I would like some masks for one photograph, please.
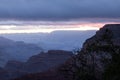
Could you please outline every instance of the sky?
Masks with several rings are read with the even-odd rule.
[[[20,34],[22,32],[30,33],[29,32],[52,32],[54,27],[54,30],[63,29],[64,26],[64,30],[71,30],[71,26],[73,30],[88,30],[95,29],[97,30],[105,24],[116,23],[120,23],[120,0],[0,0],[0,33],[11,33],[11,32],[15,33],[20,31]],[[34,27],[34,31],[29,31],[27,32],[23,30],[27,29],[33,29]],[[43,27],[45,28],[43,31]],[[35,30],[37,29],[38,31]],[[42,31],[41,29],[42,27]],[[46,29],[47,27],[47,31]],[[49,31],[48,29],[49,27]],[[75,29],[73,29],[74,27]],[[17,31],[18,29],[19,31]],[[57,29],[56,28],[57,26]]]
[[[120,0],[0,0],[0,18],[7,19],[5,18],[18,19],[29,19],[33,20],[40,19],[47,19],[45,20],[53,19],[58,20],[65,19],[69,19],[84,18],[82,17],[86,18],[90,17],[90,18],[94,17],[113,18],[119,18],[120,16],[120,8],[119,10],[120,4]]]

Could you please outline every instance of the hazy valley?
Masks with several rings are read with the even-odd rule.
[[[86,31],[56,31],[49,33],[30,33],[26,34],[28,33],[23,34],[25,33],[19,34],[0,34],[0,36],[2,36],[15,41],[24,41],[26,43],[32,43],[37,45],[41,47],[44,51],[53,49],[54,50],[64,50],[73,51],[75,49],[81,48],[83,43],[86,39],[91,37],[91,36],[95,34],[96,31],[94,30],[90,30]]]

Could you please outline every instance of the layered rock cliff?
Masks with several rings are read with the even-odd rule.
[[[69,58],[73,56],[73,53],[71,51],[55,50],[50,50],[47,52],[41,52],[40,54],[36,55],[35,55],[31,57],[30,58],[27,62],[13,61],[8,61],[8,62],[5,67],[0,69],[0,79],[4,80],[8,80],[19,77],[23,75],[33,73],[31,74],[36,73],[46,71],[49,69],[53,69],[61,65]]]

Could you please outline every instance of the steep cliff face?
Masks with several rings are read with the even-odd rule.
[[[111,75],[112,76],[112,73],[107,71],[106,71],[109,67],[110,66],[115,66],[111,64],[115,64],[117,65],[116,67],[120,66],[120,48],[120,24],[115,24],[117,25],[111,24],[107,25],[106,25],[97,32],[96,33],[93,37],[87,40],[86,41],[84,44],[82,49],[80,50],[82,51],[78,51],[78,55],[75,57],[70,60],[72,61],[68,61],[61,69],[66,77],[68,77],[69,80],[71,79],[74,80],[104,80],[102,79],[110,80],[109,75],[110,73]],[[113,73],[117,71],[117,74],[116,72],[117,76],[120,71],[109,69],[113,71]],[[112,80],[120,79],[120,77],[116,76],[115,78],[117,79],[111,79]],[[108,74],[107,76],[105,75]],[[112,77],[113,78],[114,78],[114,76]]]
[[[44,72],[46,73],[31,74],[15,80],[49,80],[60,80],[60,78],[64,78],[61,80],[120,80],[120,60],[120,24],[108,24],[110,25],[106,25],[98,31],[96,33],[94,36],[87,40],[85,42],[82,49],[79,51],[77,51],[78,54],[74,57],[73,57],[67,61],[64,65],[61,66],[57,69],[52,71]],[[48,76],[48,73],[54,75]],[[57,76],[57,79],[56,78]]]

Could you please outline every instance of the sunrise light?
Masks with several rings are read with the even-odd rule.
[[[57,30],[69,30],[67,31],[72,30],[80,31],[83,30],[97,30],[100,28],[96,27],[88,26],[74,25],[24,25],[20,26],[14,25],[0,25],[0,34],[6,34],[21,33],[50,33]]]

